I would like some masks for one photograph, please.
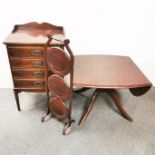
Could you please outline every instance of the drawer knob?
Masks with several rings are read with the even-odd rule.
[[[38,56],[42,54],[42,51],[40,50],[34,50],[31,52],[33,56]]]
[[[40,87],[44,86],[44,82],[39,81],[35,81],[34,84],[34,86]]]
[[[42,77],[43,75],[43,71],[34,71],[33,74],[33,76],[38,77]]]
[[[32,64],[34,66],[43,66],[43,62],[41,61],[33,61]]]

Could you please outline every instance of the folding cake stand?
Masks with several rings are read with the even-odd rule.
[[[74,56],[69,46],[69,40],[64,40],[64,46],[67,50],[68,54],[62,49],[58,48],[47,48],[49,44],[54,38],[50,36],[45,48],[47,52],[45,58],[47,70],[46,74],[48,86],[46,87],[47,97],[49,89],[54,97],[50,101],[48,96],[47,109],[41,120],[43,121],[47,114],[51,113],[55,116],[60,119],[67,118],[68,121],[63,131],[63,134],[66,134],[68,129],[71,125],[74,120],[71,119],[73,87],[82,88],[75,92],[80,93],[89,89],[96,88],[90,100],[90,102],[82,116],[79,122],[79,126],[83,124],[87,118],[95,103],[96,98],[100,92],[105,92],[109,94],[112,98],[116,106],[120,112],[124,117],[130,121],[133,120],[125,110],[122,105],[121,101],[117,92],[118,89],[129,89],[133,95],[138,96],[145,94],[149,90],[152,85],[151,83],[140,70],[136,65],[129,57],[125,56],[103,55],[80,55]],[[70,82],[69,87],[66,83],[63,78],[66,74],[70,74]],[[52,75],[48,76],[49,69],[52,73]],[[69,99],[68,106],[64,102]]]

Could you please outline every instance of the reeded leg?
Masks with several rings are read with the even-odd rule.
[[[107,90],[107,93],[110,95],[114,102],[116,106],[120,112],[124,117],[130,121],[134,121],[133,120],[128,114],[123,107],[118,94],[116,91],[117,90],[112,89],[111,90]]]
[[[100,92],[96,89],[93,94],[91,98],[90,102],[86,110],[83,114],[79,122],[79,126],[81,126],[86,120],[94,105],[97,97],[99,93]]]
[[[14,92],[16,103],[18,111],[22,111],[21,110],[19,101],[18,90],[15,90],[14,88]]]

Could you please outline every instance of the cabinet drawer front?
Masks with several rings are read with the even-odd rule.
[[[45,81],[40,79],[41,80],[37,79],[38,80],[29,79],[31,80],[27,79],[28,80],[24,79],[26,80],[16,79],[15,78],[14,83],[15,88],[36,88],[43,87],[41,88],[45,87]]]
[[[43,51],[44,51],[43,47],[8,47],[8,52],[10,57],[30,57],[34,58],[39,57],[43,57]]]
[[[45,67],[43,59],[24,59],[12,58],[14,59],[10,59],[10,63],[12,68],[39,68],[37,67],[41,68],[39,67]]]
[[[12,69],[12,73],[14,78],[44,78],[45,76],[45,70],[43,69]]]

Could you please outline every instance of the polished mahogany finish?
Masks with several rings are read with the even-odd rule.
[[[71,116],[72,110],[73,87],[80,88],[77,92],[82,92],[91,88],[95,88],[95,90],[86,109],[83,114],[78,125],[81,125],[85,122],[95,103],[97,97],[100,92],[105,92],[110,95],[121,114],[130,121],[132,121],[132,119],[123,107],[117,91],[119,89],[129,89],[132,94],[136,96],[142,95],[148,91],[152,85],[150,81],[145,76],[130,58],[125,56],[99,55],[86,55],[74,56],[69,46],[69,40],[65,40],[63,27],[45,23],[39,24],[35,22],[20,25],[16,25],[11,33],[4,42],[6,44],[14,85],[14,90],[18,111],[20,108],[18,93],[22,91],[39,92],[46,92],[47,105],[47,109],[42,118],[42,122],[50,112],[59,119],[67,119],[68,121],[63,131],[64,135],[74,121]],[[68,86],[63,78],[66,74],[70,75],[70,80]],[[49,90],[52,94],[52,98],[49,100]],[[62,49],[65,47],[67,53]]]
[[[56,39],[51,36],[47,36],[49,37],[49,39],[46,44],[45,49],[46,70],[46,78],[47,86],[46,84],[47,99],[49,102],[47,105],[47,109],[45,113],[43,114],[42,118],[42,122],[43,122],[46,116],[51,112],[52,116],[56,116],[59,119],[66,119],[68,120],[63,130],[63,134],[64,136],[67,132],[67,131],[71,125],[74,121],[71,116],[72,107],[73,87],[73,83],[74,63],[74,57],[72,52],[68,44],[69,44],[70,40],[61,41],[59,42],[63,42],[64,46],[67,50],[66,51],[59,48],[51,47],[50,49],[48,46],[52,40]],[[64,77],[67,73],[68,74],[70,78],[69,83],[65,82]],[[48,77],[48,72],[50,69],[53,74],[49,76]],[[51,92],[52,96],[50,100],[49,99],[49,91]]]
[[[59,48],[53,47],[55,48],[52,48],[48,49],[47,56],[46,54],[47,63],[49,67],[49,71],[50,70],[55,74],[62,76],[64,76],[70,72],[70,59],[68,55],[64,52],[65,51]]]
[[[66,101],[68,99],[69,95],[69,89],[70,89],[67,83],[63,78],[59,76],[54,74],[55,75],[50,75],[48,79],[48,87],[52,95],[53,94],[55,96],[60,98],[61,100]]]
[[[12,68],[12,73],[14,78],[17,79],[22,77],[29,78],[39,78],[40,77],[41,78],[45,76],[45,73],[44,68],[34,68],[28,69],[30,68],[26,69],[28,68],[25,69],[21,68],[14,68],[13,70]]]
[[[68,114],[68,109],[65,104],[61,99],[54,97],[50,99],[49,102],[49,106],[50,110],[54,116],[55,116],[59,119],[62,120],[66,118],[67,118]]]
[[[66,47],[68,51],[70,51],[73,59],[72,64],[71,66],[74,68],[73,73],[72,79],[70,85],[73,87],[78,88],[82,88],[75,91],[79,93],[80,93],[89,89],[94,88],[95,88],[95,90],[91,98],[89,103],[86,108],[79,122],[79,125],[81,125],[85,122],[95,103],[97,97],[100,92],[105,92],[109,94],[113,100],[115,105],[123,116],[130,121],[134,121],[133,120],[125,110],[117,92],[118,89],[129,89],[132,94],[136,96],[138,96],[142,95],[148,91],[152,85],[151,83],[130,58],[126,56],[103,55],[81,55],[73,56],[73,55],[70,48],[67,43]],[[57,87],[55,90],[57,90],[60,94],[60,92],[65,95],[66,93],[64,88],[65,85],[63,80],[60,82],[54,82],[58,84],[57,86],[62,85],[63,85],[62,90]],[[62,62],[56,59],[56,66],[62,66],[60,67],[54,67],[63,70],[62,67],[63,68],[61,63],[67,61],[63,59],[62,58]],[[55,106],[60,108],[58,111],[61,111],[60,104],[62,102],[56,102],[58,106]],[[65,128],[64,129],[65,132],[70,125],[71,124],[67,124]],[[49,112],[49,110],[47,110],[43,117],[44,118]],[[52,83],[53,79],[49,82],[48,80],[49,90],[50,88],[50,82]],[[61,59],[61,57],[65,56],[64,54],[60,56],[58,56],[58,59]],[[49,57],[47,59],[48,64],[52,63],[48,59]],[[72,106],[71,106],[67,109],[71,111]],[[70,94],[73,93],[73,88],[70,93]],[[53,64],[48,66],[52,66],[53,69]],[[53,39],[51,36],[51,40]],[[49,41],[50,43],[50,38]]]
[[[5,39],[4,43],[8,45],[8,44],[17,47],[21,45],[22,46],[26,45],[27,46],[36,46],[41,45],[42,48],[43,46],[47,41],[48,40],[47,35],[53,35],[56,39],[63,40],[65,39],[64,35],[64,31],[62,26],[57,26],[47,23],[42,23],[40,24],[36,22],[33,22],[29,23],[21,25],[15,25],[13,30],[11,34]],[[54,40],[50,43],[53,44],[56,46],[61,46],[62,44],[62,43],[56,40]]]
[[[14,91],[18,110],[20,110],[20,105],[18,95],[18,93],[22,91],[39,92],[44,92],[46,91],[45,60],[44,62],[45,45],[48,39],[47,35],[53,35],[55,38],[63,40],[65,39],[64,35],[64,31],[62,26],[58,26],[47,23],[41,23],[41,24],[34,22],[33,22],[21,25],[15,25],[13,30],[11,34],[8,36],[4,42],[6,45],[12,74],[14,86]],[[63,47],[63,43],[53,40],[49,45],[49,47],[53,46],[58,47]]]
[[[43,51],[44,51],[43,47],[37,46],[24,46],[20,47],[22,46],[13,47],[9,46],[8,49],[8,51],[10,58],[17,57],[23,57],[27,58],[25,57],[41,58],[43,57]]]
[[[150,87],[151,83],[150,82],[131,59],[130,57],[124,56],[103,55],[78,55],[76,57],[75,55],[75,60],[74,81],[74,86],[79,87],[101,88],[118,89],[125,88],[123,89],[129,88]]]
[[[130,58],[126,56],[101,55],[82,55],[78,56],[75,56],[74,73],[74,80],[73,85],[76,87],[83,87],[87,90],[89,88],[96,88],[91,98],[89,103],[80,120],[79,125],[82,125],[85,121],[93,107],[95,103],[95,101],[98,95],[98,93],[102,92],[106,92],[110,95],[114,102],[114,103],[120,112],[124,117],[130,121],[132,121],[132,119],[129,115],[124,109],[118,94],[117,91],[119,89],[129,89],[132,94],[136,96],[138,96],[142,95],[148,91],[152,85],[151,83],[142,72]]]

